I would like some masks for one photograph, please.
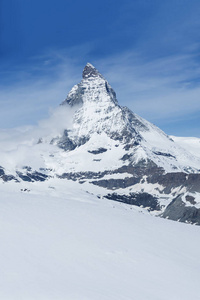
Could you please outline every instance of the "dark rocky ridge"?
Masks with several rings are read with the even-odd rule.
[[[153,184],[157,183],[163,187],[159,194],[168,195],[169,198],[173,194],[173,190],[177,188],[181,190],[184,186],[188,192],[200,192],[200,174],[188,174],[181,172],[165,174],[163,169],[158,167],[150,161],[148,165],[140,164],[136,166],[128,165],[130,166],[124,166],[115,170],[111,171],[97,172],[99,173],[91,172],[65,173],[59,178],[78,181],[81,183],[88,181],[93,184],[104,188],[111,191],[131,187],[134,191],[134,185],[144,181],[144,176],[146,176],[146,182]],[[194,196],[186,196],[186,199],[191,206],[185,206],[182,200],[173,200],[164,213],[160,215],[160,216],[174,220],[178,220],[182,222],[188,221],[188,223],[194,223],[200,226],[199,219],[199,210],[192,205],[196,204]],[[123,195],[115,193],[109,193],[109,191],[105,197],[108,199],[121,202],[128,204],[145,207],[150,211],[157,211],[162,210],[157,197],[154,196],[145,192],[135,193],[131,192],[127,195]],[[126,177],[126,174],[123,179],[102,179],[106,175],[119,174],[128,173],[132,175],[132,177]]]

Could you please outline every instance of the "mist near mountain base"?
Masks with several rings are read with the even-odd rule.
[[[71,107],[67,105],[62,105],[55,109],[51,109],[49,113],[49,117],[45,119],[39,121],[37,126],[25,126],[17,128],[0,130],[0,166],[5,167],[9,169],[11,173],[14,172],[15,167],[17,161],[17,166],[20,167],[24,166],[31,162],[31,163],[36,169],[43,166],[43,160],[41,157],[41,152],[50,147],[55,147],[49,144],[53,138],[62,136],[64,130],[72,128],[73,118],[74,114],[77,109]],[[34,147],[34,151],[32,150]]]

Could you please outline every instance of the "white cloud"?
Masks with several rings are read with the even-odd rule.
[[[64,129],[71,129],[73,117],[75,110],[69,106],[65,105],[66,106],[61,106],[52,111],[49,117],[40,121],[37,126],[25,126],[13,129],[8,129],[0,130],[0,166],[2,166],[15,175],[15,169],[16,165],[20,168],[27,165],[31,162],[35,169],[38,169],[45,166],[44,161],[41,154],[47,150],[50,151],[55,151],[54,146],[50,145],[51,140],[59,136],[62,136]],[[40,137],[44,143],[38,144]]]

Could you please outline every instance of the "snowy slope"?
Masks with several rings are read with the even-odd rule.
[[[7,300],[115,300],[149,299],[147,300],[172,300],[198,298],[199,288],[200,252],[199,227],[174,222],[152,217],[141,209],[98,198],[81,190],[79,184],[52,179],[48,182],[40,183],[27,183],[23,185],[31,192],[19,191],[23,184],[10,183],[1,185],[0,214],[0,237],[1,241],[0,254],[0,299]]]

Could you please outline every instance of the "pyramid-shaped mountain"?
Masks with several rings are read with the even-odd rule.
[[[200,160],[196,158],[177,145],[170,137],[154,125],[135,114],[126,107],[120,106],[117,101],[116,94],[108,82],[98,71],[95,67],[88,63],[83,70],[83,78],[81,82],[73,87],[66,99],[61,105],[66,106],[77,107],[73,121],[73,128],[65,131],[63,137],[58,141],[58,145],[66,151],[72,150],[85,144],[95,137],[98,142],[98,146],[103,147],[110,143],[117,147],[122,147],[119,160],[122,160],[128,164],[134,165],[139,163],[147,167],[148,163],[154,164],[158,167],[162,168],[165,172],[173,172],[182,171],[192,173],[196,173],[200,168]],[[112,146],[112,152],[115,152],[113,148]]]
[[[19,181],[45,181],[53,178],[63,180],[73,180],[82,185],[84,190],[109,199],[143,207],[152,213],[163,217],[186,222],[200,224],[200,158],[180,146],[170,137],[157,127],[134,113],[126,107],[122,107],[118,102],[115,92],[107,81],[94,66],[89,63],[84,68],[81,82],[74,86],[67,96],[66,100],[60,104],[60,108],[67,109],[72,113],[72,124],[57,135],[52,135],[50,140],[45,140],[42,136],[39,142],[34,147],[43,151],[40,157],[42,161],[42,167],[38,169],[31,165],[30,160],[28,166],[16,166],[15,174],[7,174],[5,168],[0,169],[4,181],[14,180]]]

